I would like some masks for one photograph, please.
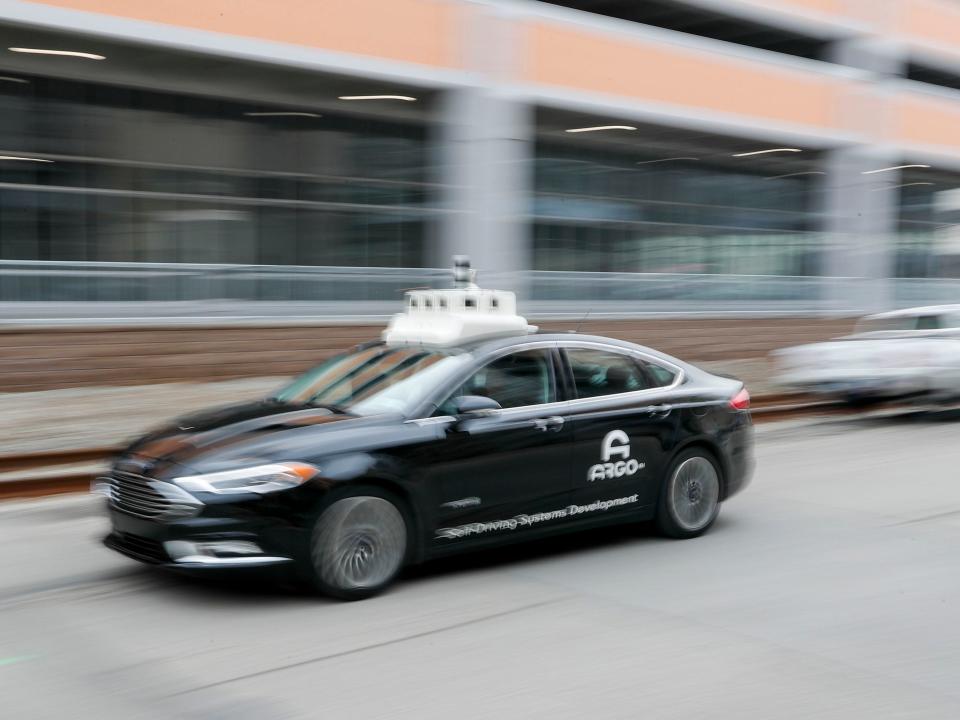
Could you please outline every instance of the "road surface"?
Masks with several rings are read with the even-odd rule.
[[[8,718],[270,720],[293,718],[721,718],[781,720],[787,718],[958,718],[960,710],[960,419],[912,417],[800,425],[772,424],[759,429],[758,474],[750,489],[725,506],[717,525],[705,538],[672,542],[635,528],[597,533],[436,564],[410,573],[390,593],[366,602],[343,604],[254,583],[197,582],[144,568],[97,546],[105,525],[92,498],[72,498],[0,505],[0,702]]]

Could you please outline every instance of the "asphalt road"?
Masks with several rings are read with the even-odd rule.
[[[411,573],[388,594],[372,600],[345,605],[251,582],[227,584],[186,580],[143,568],[97,546],[105,524],[87,497],[0,505],[0,707],[4,718],[271,720],[291,718],[759,718],[960,718],[960,420],[912,418],[808,425],[772,425],[761,428],[755,484],[724,507],[719,522],[705,538],[669,542],[637,528],[602,532],[434,565]]]

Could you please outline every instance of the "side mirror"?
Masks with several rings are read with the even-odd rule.
[[[495,400],[489,397],[474,395],[466,395],[458,398],[454,401],[453,406],[454,413],[458,416],[462,416],[468,414],[484,414],[501,409],[501,405]]]

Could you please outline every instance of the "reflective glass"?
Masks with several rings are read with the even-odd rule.
[[[960,278],[960,176],[940,172],[920,171],[908,171],[901,174],[897,191],[899,195],[899,223],[895,246],[894,275],[901,278]]]
[[[25,84],[6,83],[0,86],[0,154],[53,162],[0,159],[0,259],[358,266],[422,267],[425,256],[424,241],[437,188],[430,180],[426,129],[415,122],[350,117],[324,112],[322,117],[250,117],[251,104],[38,77]]]
[[[819,221],[814,211],[815,175],[784,177],[757,172],[753,173],[709,161],[643,162],[636,157],[610,151],[539,142],[536,146],[534,216],[534,269],[542,270],[613,272],[742,274],[749,275],[810,275],[818,273],[821,237],[816,231]]]

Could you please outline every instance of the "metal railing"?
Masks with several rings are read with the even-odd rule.
[[[210,264],[87,262],[0,261],[0,302],[62,302],[75,303],[102,302],[196,302],[222,300],[279,302],[338,302],[395,300],[407,289],[449,281],[449,270],[351,267],[265,266]]]
[[[417,287],[449,287],[452,277],[449,269],[309,266],[275,266],[208,264],[14,261],[0,261],[0,318],[138,317],[212,315],[223,317],[256,316],[381,317],[396,311],[403,291]],[[516,290],[530,316],[593,314],[640,315],[652,313],[859,313],[866,281],[856,278],[797,276],[527,271],[497,274],[481,272],[481,282],[485,286]],[[895,307],[960,301],[960,280],[891,279],[890,298]]]
[[[952,304],[960,304],[960,279],[920,278],[898,278],[892,280],[892,303],[899,308],[929,305]]]
[[[577,300],[627,302],[685,301],[704,302],[728,301],[765,301],[817,303],[825,296],[824,287],[836,279],[820,277],[695,274],[560,272],[531,271],[527,274],[530,298],[544,301],[555,300],[564,301]]]

